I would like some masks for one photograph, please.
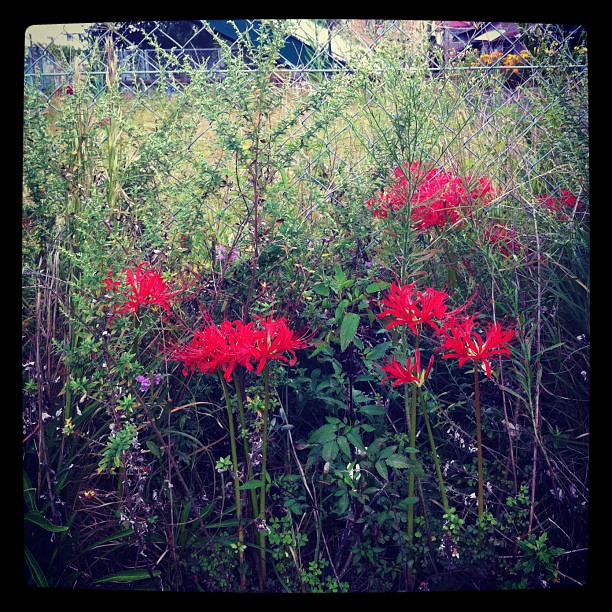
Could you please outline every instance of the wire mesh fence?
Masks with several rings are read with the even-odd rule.
[[[295,87],[338,74],[347,75],[366,62],[373,73],[385,74],[384,60],[376,61],[385,45],[393,41],[401,46],[405,70],[417,71],[433,78],[452,78],[464,84],[456,91],[481,118],[483,131],[504,113],[517,113],[521,120],[537,128],[538,117],[534,116],[527,98],[550,81],[550,72],[562,70],[570,76],[562,84],[568,91],[557,91],[559,98],[574,95],[576,86],[587,86],[586,33],[580,25],[528,24],[498,22],[370,20],[288,20],[286,40],[277,59],[275,74],[279,80],[291,80]],[[105,78],[111,66],[117,73],[121,90],[126,94],[151,94],[159,89],[171,94],[180,90],[189,82],[194,67],[212,79],[223,79],[228,73],[216,36],[238,49],[238,40],[242,35],[256,42],[261,30],[261,22],[257,20],[227,21],[203,21],[67,24],[55,26],[32,26],[25,32],[24,83],[39,89],[51,108],[57,108],[56,100],[75,78],[86,76],[96,82],[99,94],[107,84]],[[483,81],[474,80],[474,74],[495,76],[486,83],[488,105],[482,105],[482,97],[470,95],[475,91],[481,92]],[[586,121],[586,109],[581,109],[581,120]],[[109,40],[113,40],[113,50],[106,48]]]
[[[184,123],[172,132],[173,162],[166,178],[176,186],[195,168],[206,164],[210,173],[231,169],[233,154],[245,159],[254,126],[266,136],[284,188],[301,186],[319,201],[337,201],[340,193],[365,200],[394,166],[416,160],[470,174],[493,174],[500,192],[511,196],[537,179],[554,193],[567,186],[580,197],[588,191],[588,72],[586,31],[579,25],[493,22],[330,19],[326,20],[238,20],[70,24],[29,27],[25,37],[24,82],[54,118],[61,118],[67,100],[77,84],[86,92],[92,122],[95,108],[105,114],[104,93],[115,88],[123,98],[121,114],[141,124],[127,137],[135,151],[145,152],[160,131],[168,129],[166,104],[172,104]],[[263,89],[267,97],[266,121],[253,120],[251,99],[263,100]],[[262,50],[277,35],[276,57],[267,57]],[[236,139],[220,135],[233,120]],[[367,187],[360,192],[356,187],[362,177]],[[125,180],[120,188],[129,196],[130,188]],[[185,206],[194,201],[184,193]]]

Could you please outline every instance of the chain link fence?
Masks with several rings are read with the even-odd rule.
[[[421,148],[430,163],[465,167],[481,173],[491,171],[509,192],[535,175],[548,182],[553,166],[566,176],[587,175],[588,156],[587,51],[586,31],[579,25],[493,22],[332,19],[328,20],[283,20],[284,36],[272,75],[287,114],[314,89],[332,81],[353,84],[356,73],[366,80],[365,94],[336,110],[337,119],[317,132],[317,111],[308,109],[300,116],[300,125],[288,132],[286,145],[277,143],[280,153],[294,149],[301,132],[308,132],[318,145],[310,148],[301,169],[294,165],[284,181],[313,181],[331,197],[338,186],[325,178],[329,164],[348,168],[353,179],[372,176],[372,156],[380,145],[394,141],[401,151],[415,126],[401,114],[423,115],[437,130]],[[178,99],[195,78],[221,84],[232,69],[222,51],[223,44],[244,57],[267,35],[262,20],[66,24],[29,27],[25,36],[24,80],[27,87],[37,88],[51,112],[62,113],[62,98],[77,80],[88,80],[94,105],[107,87],[110,78],[117,81],[126,101],[137,99],[140,105],[160,94]],[[186,134],[182,154],[188,158],[195,146],[214,130],[213,120],[200,122],[192,133]],[[243,86],[253,91],[257,70],[245,57]],[[420,76],[419,92],[410,90],[408,75]],[[404,111],[397,91],[412,101]],[[508,166],[511,157],[524,169],[523,176],[516,176],[517,163]],[[575,147],[560,141],[559,134],[574,140]],[[226,100],[228,117],[237,108]],[[151,103],[149,111],[159,118],[159,113]],[[576,187],[583,193],[588,187],[583,184]],[[552,181],[551,191],[560,188]]]

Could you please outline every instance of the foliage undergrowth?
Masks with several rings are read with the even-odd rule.
[[[108,38],[106,81],[81,73],[49,103],[37,88],[25,87],[23,176],[23,465],[26,584],[42,587],[236,591],[339,592],[572,587],[586,582],[589,442],[589,229],[588,134],[585,72],[555,70],[559,57],[538,56],[539,68],[510,89],[501,71],[448,71],[432,77],[417,52],[407,62],[401,42],[389,42],[345,71],[297,86],[276,76],[276,58],[286,36],[283,23],[270,22],[259,31],[258,44],[239,34],[240,54],[219,39],[228,73],[221,81],[185,63],[187,79],[170,95],[157,88],[129,94],[122,90]],[[463,307],[483,325],[494,321],[514,330],[507,354],[488,358],[491,373],[444,358],[435,329],[385,325],[383,300],[392,287],[413,284],[416,290],[444,292],[449,311]],[[258,373],[249,361],[237,361],[231,378],[186,368],[176,356],[204,327],[232,320],[258,325],[258,317],[282,319],[309,347],[274,355]],[[382,368],[394,357],[402,363],[423,353],[417,381],[392,387]],[[437,217],[423,216],[442,194],[447,208]],[[429,355],[437,356],[425,376]]]

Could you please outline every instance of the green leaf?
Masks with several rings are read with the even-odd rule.
[[[416,504],[419,500],[419,498],[415,496],[411,496],[413,497],[408,497],[400,501],[396,506],[399,510],[406,510],[407,506],[410,505]]]
[[[347,432],[346,437],[357,449],[362,451],[366,451],[366,448],[357,430],[356,429],[352,429]]]
[[[406,459],[406,458],[401,455],[397,454],[393,454],[386,459],[387,466],[397,469],[401,469],[408,468],[410,465]]]
[[[348,507],[349,503],[349,499],[348,495],[346,491],[343,491],[340,496],[340,498],[338,501],[337,512],[340,516],[341,515],[345,512]]]
[[[63,532],[68,530],[68,527],[64,526],[57,526],[52,523],[47,519],[38,511],[33,511],[28,513],[24,516],[24,520],[28,521],[37,525],[48,531],[53,532]]]
[[[126,583],[149,579],[152,577],[157,577],[161,574],[161,570],[154,570],[150,571],[145,569],[138,569],[134,570],[128,570],[105,576],[95,580],[92,582],[95,584],[111,582]]]
[[[385,289],[391,285],[387,282],[382,281],[378,282],[374,282],[370,284],[366,287],[366,292],[369,293],[374,293]]]
[[[24,469],[23,474],[23,485],[24,497],[29,510],[33,511],[36,506],[36,499],[34,493],[35,489],[32,485],[30,480],[27,474]]]
[[[334,318],[336,322],[339,322],[340,320],[343,316],[346,309],[349,304],[349,301],[345,299],[342,299],[339,303],[336,309],[335,308]]]
[[[147,447],[154,456],[159,459],[161,456],[159,448],[155,443],[150,440],[149,439],[146,443]]]
[[[125,530],[105,537],[92,544],[80,552],[87,552],[110,542],[124,538],[134,534],[135,530],[131,528],[126,530]]]
[[[373,405],[369,406],[359,406],[359,412],[367,415],[374,416],[385,415],[385,409],[380,406]]]
[[[309,438],[308,443],[317,443],[324,444],[336,438],[336,434],[337,428],[336,424],[329,423],[320,427],[313,432]]]
[[[326,297],[330,295],[330,287],[322,283],[318,283],[318,284],[313,285],[312,290],[319,295]]]
[[[360,316],[355,313],[346,313],[343,318],[340,330],[340,343],[341,353],[345,350],[353,339],[356,333],[359,324]]]
[[[385,354],[388,348],[392,347],[392,342],[390,341],[380,343],[367,352],[367,359],[371,361],[375,361],[382,358]]]
[[[322,454],[322,458],[327,462],[332,462],[337,456],[340,450],[338,445],[335,440],[326,443],[323,445]]]
[[[397,449],[398,445],[392,445],[382,449],[379,454],[379,458],[384,459],[385,459],[394,454]]]
[[[320,342],[316,347],[310,355],[311,356],[308,357],[313,358],[321,352],[329,348],[329,345],[325,342]]]
[[[260,479],[253,479],[240,485],[239,489],[242,490],[248,490],[261,488],[262,483]]]
[[[346,437],[344,436],[338,436],[338,437],[336,441],[341,451],[350,459],[352,456],[351,449],[350,451],[350,446]]]
[[[385,464],[382,460],[378,460],[375,464],[376,469],[380,475],[384,480],[388,480],[388,470],[386,465]]]
[[[45,576],[40,567],[38,563],[27,546],[24,549],[25,558],[33,578],[36,584],[40,587],[44,588],[48,587],[48,583]]]

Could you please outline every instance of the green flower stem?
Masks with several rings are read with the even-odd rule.
[[[253,471],[251,463],[249,459],[250,451],[247,434],[247,430],[242,392],[238,379],[235,376],[235,381],[236,395],[240,421],[241,429],[241,437],[243,442],[243,446],[245,461],[249,481],[253,479]],[[258,506],[257,499],[257,493],[255,489],[250,489],[252,507],[254,516],[257,511]]]
[[[482,452],[481,427],[481,415],[479,389],[478,366],[475,361],[474,366],[475,405],[476,411],[476,423],[477,445],[478,473],[478,516],[479,520],[482,520],[484,512],[483,491],[483,475]]]
[[[246,579],[244,559],[244,533],[241,518],[241,503],[240,482],[238,476],[238,465],[234,422],[231,401],[227,384],[221,372],[219,374],[222,385],[225,398],[228,416],[228,422],[230,437],[232,465],[234,480],[236,515],[238,527],[239,553],[241,581],[241,591],[245,590],[245,583]]]
[[[408,407],[408,383],[404,383],[405,409],[409,427],[410,437],[410,447],[414,449],[416,442],[416,402],[417,394],[416,385],[412,385],[412,397],[410,413]],[[412,545],[414,533],[414,503],[409,503],[407,513],[408,543]],[[408,494],[409,498],[414,497],[415,474],[412,468],[409,474],[409,481]],[[416,462],[416,454],[412,451],[409,457]]]
[[[259,517],[259,521],[265,521],[266,513],[266,492],[267,460],[268,427],[269,409],[269,367],[267,361],[264,367],[264,413],[262,451],[261,478],[260,506]],[[262,523],[261,528],[262,528],[260,542],[261,578],[263,587],[266,577],[266,554],[265,541],[266,541],[264,525]]]
[[[426,402],[421,387],[418,388],[421,401],[424,419],[425,421],[432,452],[442,500],[445,513],[449,512],[448,502],[438,456],[428,415]]]

